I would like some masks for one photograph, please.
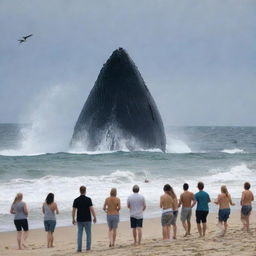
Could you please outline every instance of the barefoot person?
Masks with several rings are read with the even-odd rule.
[[[252,209],[252,201],[254,201],[254,196],[252,192],[250,190],[250,186],[251,186],[249,182],[245,182],[244,185],[244,190],[242,193],[241,202],[240,202],[242,207],[241,210],[241,220],[243,224],[243,230],[248,232],[249,230],[249,219]]]
[[[55,213],[59,215],[59,211],[57,205],[54,201],[54,195],[53,193],[49,193],[46,198],[45,202],[44,202],[42,207],[42,211],[44,215],[44,222],[45,230],[47,233],[47,246],[48,248],[52,248],[53,246],[53,242],[54,238],[53,235],[56,225],[56,218]]]
[[[185,230],[185,234],[184,237],[187,237],[185,236],[190,235],[191,227],[191,221],[192,209],[191,207],[195,200],[194,199],[194,195],[193,193],[188,191],[189,185],[186,183],[183,184],[183,189],[184,191],[180,196],[178,207],[182,206],[180,218],[183,226]]]
[[[173,239],[176,239],[177,230],[176,219],[177,221],[178,211],[178,200],[176,195],[172,187],[171,186],[170,193],[170,194],[173,200],[173,217],[171,221],[171,226],[173,226]]]
[[[116,231],[118,226],[119,218],[119,212],[121,208],[120,200],[117,196],[117,192],[116,188],[112,188],[110,192],[110,197],[106,198],[105,201],[103,208],[103,209],[107,214],[107,221],[109,229],[109,247],[114,247],[115,245],[116,235]]]
[[[170,228],[172,221],[173,217],[173,208],[175,207],[173,197],[172,199],[171,192],[171,186],[168,184],[166,184],[163,188],[164,193],[160,198],[160,208],[162,208],[162,214],[161,218],[162,230],[163,240],[170,240]]]
[[[235,205],[232,201],[231,197],[225,185],[222,185],[221,188],[221,194],[219,194],[217,199],[213,202],[218,205],[219,205],[219,210],[218,214],[219,226],[222,228],[224,224],[224,227],[221,236],[225,236],[227,229],[227,221],[229,217],[230,213],[230,205]]]
[[[130,212],[130,224],[132,229],[134,241],[134,245],[138,244],[139,246],[141,243],[142,234],[143,220],[143,212],[146,208],[145,197],[140,194],[139,193],[139,186],[134,184],[133,189],[133,194],[128,197],[127,202],[127,207],[129,208]]]
[[[85,195],[86,193],[86,187],[81,185],[80,190],[80,196],[74,200],[73,204],[72,217],[72,223],[75,225],[77,222],[77,252],[82,252],[82,245],[83,229],[85,229],[86,235],[86,249],[87,251],[91,250],[91,215],[93,215],[93,222],[96,223],[96,216],[91,199]]]
[[[197,226],[199,234],[200,237],[205,236],[207,226],[206,225],[207,220],[207,216],[209,212],[209,208],[208,203],[211,202],[209,195],[207,192],[203,191],[204,187],[204,183],[202,182],[198,182],[198,186],[197,186],[199,190],[200,191],[195,194],[195,201],[192,205],[192,208],[197,202],[196,214],[196,218]],[[202,227],[201,225],[202,222]]]
[[[26,203],[22,201],[23,197],[23,195],[22,193],[18,193],[15,198],[11,206],[10,213],[13,214],[14,214],[14,223],[17,231],[17,235],[18,249],[22,250],[25,246],[26,248],[25,243],[27,239],[28,235],[28,229],[29,231],[27,218],[28,214],[28,211]],[[23,233],[22,231],[23,229]]]

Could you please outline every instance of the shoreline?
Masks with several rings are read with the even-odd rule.
[[[162,255],[168,253],[168,255],[248,255],[256,255],[256,249],[255,242],[256,238],[255,223],[255,215],[254,211],[251,216],[251,233],[241,231],[242,225],[240,221],[240,211],[233,209],[229,221],[229,227],[226,236],[223,238],[219,237],[220,231],[217,225],[217,213],[209,213],[208,222],[208,229],[205,238],[198,238],[195,220],[194,212],[191,220],[192,226],[191,236],[183,237],[184,231],[180,221],[180,215],[178,216],[177,223],[178,230],[177,235],[177,240],[162,242],[162,228],[160,222],[160,218],[144,219],[142,245],[138,246],[133,246],[132,233],[128,221],[120,221],[117,235],[117,239],[115,248],[108,248],[108,229],[106,224],[98,224],[92,225],[92,250],[89,255],[116,255],[120,256],[127,255]],[[54,248],[46,249],[46,232],[42,229],[34,229],[30,231],[29,237],[27,242],[28,248],[23,250],[17,250],[16,239],[16,231],[0,232],[0,254],[8,256],[15,255],[45,255],[60,256],[77,255],[76,250],[76,227],[57,227],[53,237],[55,237]],[[85,235],[83,238],[83,246],[85,246]]]

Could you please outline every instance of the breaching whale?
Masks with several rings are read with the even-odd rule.
[[[116,49],[107,61],[103,66],[97,79],[85,103],[76,123],[71,141],[71,147],[78,146],[90,151],[103,150],[121,150],[125,148],[133,151],[143,149],[160,149],[165,152],[166,146],[166,140],[163,123],[161,117],[154,100],[149,91],[140,73],[132,60],[123,48]]]

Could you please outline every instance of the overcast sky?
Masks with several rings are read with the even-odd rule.
[[[60,0],[10,0],[0,0],[0,122],[29,122],[43,113],[47,119],[47,112],[58,119],[74,124],[102,66],[114,50],[120,46],[125,48],[138,67],[159,109],[165,125],[256,125],[256,0],[109,0]],[[33,33],[26,43],[20,44],[17,40],[22,36]]]

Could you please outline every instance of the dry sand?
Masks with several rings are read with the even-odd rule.
[[[92,242],[92,251],[80,253],[76,253],[76,227],[57,227],[55,234],[55,247],[50,249],[46,248],[46,234],[42,229],[32,230],[30,232],[28,242],[28,248],[23,250],[17,250],[16,239],[16,232],[6,232],[0,233],[0,256],[12,256],[19,255],[23,256],[32,255],[48,255],[52,256],[63,255],[81,255],[86,254],[98,256],[99,255],[116,255],[118,256],[131,255],[194,255],[198,256],[205,255],[256,255],[256,245],[255,216],[254,212],[251,217],[251,233],[241,231],[241,225],[239,217],[239,212],[232,212],[229,222],[229,228],[225,238],[219,237],[220,231],[216,225],[217,221],[217,214],[210,214],[208,218],[208,231],[205,238],[198,238],[194,215],[192,218],[192,235],[188,237],[184,238],[184,231],[178,218],[177,222],[178,228],[177,240],[174,240],[166,242],[162,241],[161,233],[160,218],[144,220],[143,237],[142,245],[136,247],[132,245],[132,236],[128,221],[119,223],[117,242],[115,248],[108,248],[107,228],[107,224],[99,224],[93,225],[92,232],[93,237]],[[83,239],[83,244],[85,247],[85,239]]]

